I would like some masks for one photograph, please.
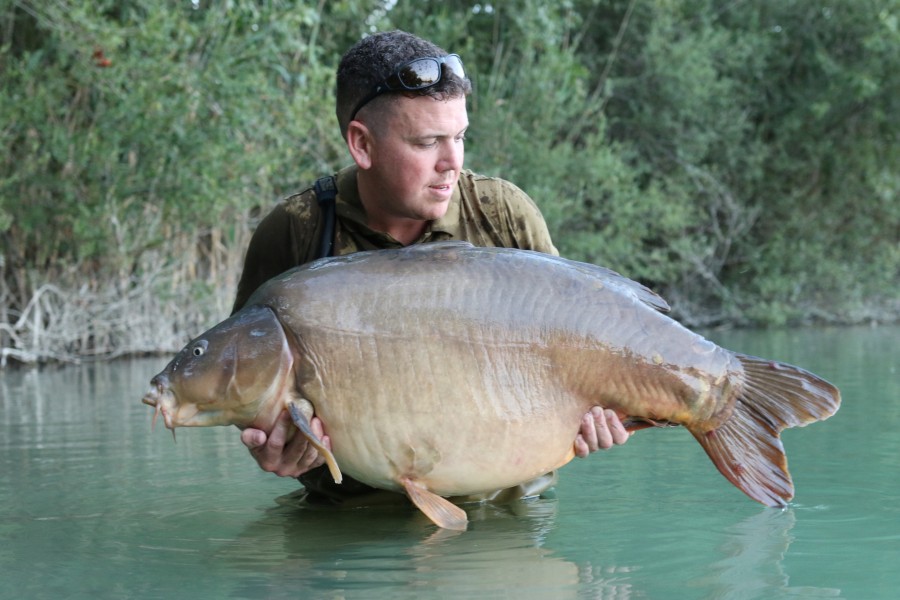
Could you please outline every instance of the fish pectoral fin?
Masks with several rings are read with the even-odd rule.
[[[400,481],[411,501],[435,524],[442,528],[460,531],[465,531],[467,527],[467,516],[465,511],[448,500],[418,485],[408,478],[402,478]]]
[[[329,449],[324,446],[317,436],[313,433],[309,422],[297,403],[292,400],[286,403],[293,421],[301,433],[317,450],[324,457],[330,473],[335,483],[340,484],[342,481],[342,475],[335,458]]]

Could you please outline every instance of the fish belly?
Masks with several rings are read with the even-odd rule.
[[[517,354],[500,345],[488,346],[444,339],[441,344],[422,341],[373,340],[363,348],[350,336],[338,341],[333,337],[325,344],[332,350],[343,347],[342,357],[357,355],[358,361],[320,362],[321,383],[314,403],[330,437],[337,461],[344,472],[374,487],[398,490],[400,478],[411,478],[440,495],[465,495],[509,487],[533,479],[566,463],[571,457],[585,403],[560,386],[558,380],[548,376],[548,364],[537,356]]]

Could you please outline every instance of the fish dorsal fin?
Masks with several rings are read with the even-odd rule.
[[[411,501],[433,522],[440,527],[452,530],[464,531],[467,527],[467,516],[465,511],[444,498],[418,485],[408,478],[402,478],[400,481]]]
[[[310,423],[302,411],[299,405],[294,401],[289,401],[286,403],[293,421],[301,433],[317,450],[324,457],[330,473],[335,483],[340,484],[342,481],[342,475],[335,458],[328,448],[325,447],[311,429]]]
[[[667,313],[671,310],[669,304],[655,292],[642,284],[618,273],[608,268],[588,263],[582,263],[574,261],[567,261],[586,274],[590,275],[610,289],[614,289],[620,293],[631,297],[661,312]]]

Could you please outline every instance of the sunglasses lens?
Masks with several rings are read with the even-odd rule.
[[[465,79],[466,76],[461,59],[457,55],[449,55],[445,58],[444,63],[445,67],[451,71],[456,76],[461,79]]]
[[[413,62],[407,65],[398,72],[398,76],[402,84],[409,89],[419,89],[433,85],[440,79],[440,66],[437,60],[429,58],[424,58]]]
[[[461,79],[465,79],[465,72],[460,58],[456,55],[448,55],[442,59],[430,58],[424,58],[416,60],[404,66],[396,73],[401,84],[407,89],[423,89],[435,84],[441,79],[442,73],[441,69],[445,68]]]

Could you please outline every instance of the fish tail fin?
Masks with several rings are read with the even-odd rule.
[[[705,431],[690,429],[692,433],[724,476],[752,499],[769,506],[783,506],[793,497],[794,489],[779,434],[783,429],[802,426],[828,418],[838,410],[840,403],[840,393],[836,387],[815,375],[795,366],[738,354],[745,373],[744,387],[736,400],[733,412],[723,424],[714,430]]]

